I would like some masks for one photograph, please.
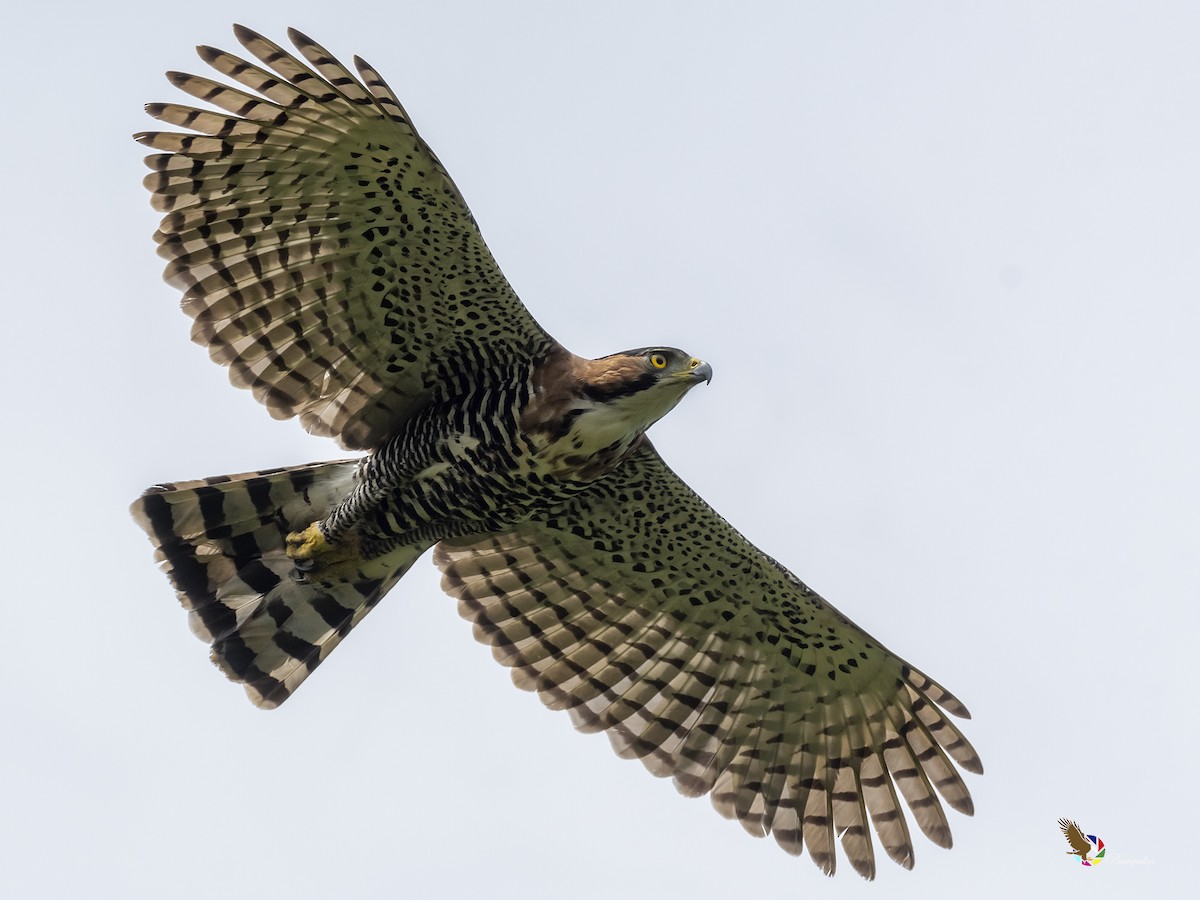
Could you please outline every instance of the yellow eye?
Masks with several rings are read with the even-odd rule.
[[[657,353],[651,353],[649,357],[650,364],[656,369],[664,369],[667,364],[667,359],[663,354]]]

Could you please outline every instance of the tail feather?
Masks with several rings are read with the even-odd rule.
[[[283,549],[286,535],[324,517],[352,488],[359,461],[346,460],[160,485],[150,489],[130,507],[134,518],[155,543],[157,560],[170,579],[189,614],[189,623],[195,635],[212,644],[211,658],[230,679],[243,683],[251,700],[260,707],[273,708],[283,702],[410,567],[424,547],[401,547],[382,557],[352,566],[339,566],[327,576],[299,583],[291,577],[295,568]]]

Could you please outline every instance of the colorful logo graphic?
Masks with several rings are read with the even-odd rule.
[[[1058,823],[1063,833],[1072,849],[1067,853],[1078,858],[1083,866],[1095,866],[1102,862],[1105,855],[1104,842],[1095,835],[1085,834],[1074,821],[1063,818]]]

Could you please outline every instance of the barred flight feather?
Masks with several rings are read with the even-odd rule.
[[[655,775],[672,775],[683,794],[711,794],[714,807],[756,835],[772,834],[784,849],[797,854],[805,847],[823,872],[834,872],[836,840],[857,872],[873,878],[876,862],[867,820],[890,857],[908,868],[914,852],[897,789],[921,831],[939,846],[950,846],[950,834],[938,794],[953,808],[970,815],[970,797],[951,759],[967,771],[982,771],[977,755],[942,710],[964,716],[968,712],[949,692],[884,649],[738,534],[687,488],[648,447],[565,508],[540,514],[499,534],[443,541],[435,553],[448,592],[520,686],[538,692],[549,707],[567,709],[582,730],[605,730],[621,757],[640,758]]]
[[[558,346],[530,316],[498,269],[452,179],[410,124],[400,104],[375,70],[358,60],[359,81],[319,45],[294,30],[289,32],[304,61],[247,28],[237,27],[237,38],[266,68],[214,48],[199,48],[202,59],[246,90],[185,73],[170,73],[172,84],[229,115],[168,103],[149,104],[147,111],[162,122],[197,133],[146,132],[136,137],[158,153],[146,158],[152,173],[145,179],[156,208],[165,213],[157,237],[169,281],[185,290],[184,310],[196,320],[192,338],[207,346],[214,360],[229,367],[233,384],[250,389],[277,419],[298,416],[305,428],[356,449],[376,449],[422,408],[445,397],[446,382],[428,377],[431,372],[455,368],[470,347],[483,360],[536,361]]]
[[[283,702],[381,598],[425,548],[408,546],[323,581],[300,583],[293,580],[294,563],[285,555],[284,538],[288,533],[323,515],[349,490],[359,466],[357,459],[160,485],[146,491],[130,508],[134,519],[153,539],[158,561],[174,585],[195,634],[212,645],[212,660],[230,679],[244,684],[249,697],[257,706],[272,708]]]

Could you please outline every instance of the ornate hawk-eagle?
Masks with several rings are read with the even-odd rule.
[[[501,274],[457,188],[380,75],[356,57],[357,78],[314,41],[292,30],[298,56],[240,26],[236,36],[258,63],[202,46],[202,60],[241,87],[173,71],[171,84],[220,111],[175,104],[148,105],[150,115],[182,130],[138,134],[152,154],[146,183],[163,218],[155,238],[199,343],[278,418],[297,417],[307,430],[366,454],[357,458],[155,486],[132,509],[217,665],[263,708],[281,704],[431,546],[446,590],[515,680],[588,731],[606,731],[620,756],[638,759],[692,797],[709,793],[717,810],[796,855],[805,847],[823,872],[834,873],[836,834],[852,867],[869,879],[876,871],[872,828],[888,856],[910,868],[914,853],[900,796],[923,833],[943,848],[952,844],[942,802],[971,815],[971,799],[956,767],[980,773],[980,759],[946,714],[969,716],[956,697],[873,639],[729,525],[666,466],[644,433],[712,372],[708,364],[676,348],[651,346],[592,360],[576,357],[539,327]]]

